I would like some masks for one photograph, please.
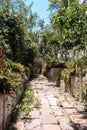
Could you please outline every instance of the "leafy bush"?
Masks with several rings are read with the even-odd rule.
[[[6,63],[7,63],[9,68],[10,68],[14,71],[16,71],[20,73],[24,72],[25,71],[24,66],[19,63],[13,62],[12,60],[8,59],[7,58]]]
[[[1,77],[5,77],[6,79],[5,86],[4,83],[1,79],[0,82],[1,84],[2,82],[3,87],[7,87],[8,85],[10,91],[11,90],[18,90],[16,89],[20,88],[20,84],[23,82],[24,82],[25,79],[27,79],[27,75],[26,77],[24,66],[19,63],[12,62],[12,61],[8,59],[5,61],[6,67],[4,68],[0,68],[0,75]]]

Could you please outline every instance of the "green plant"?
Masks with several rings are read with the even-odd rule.
[[[7,63],[10,69],[11,67],[13,71],[22,72],[24,72],[25,68],[24,70],[24,66],[19,63],[13,62],[12,60],[8,59],[6,59],[6,63]]]
[[[62,78],[68,82],[69,82],[70,76],[70,71],[68,69],[64,69],[61,74]]]
[[[35,108],[39,108],[41,104],[41,100],[35,97],[34,102],[34,106]]]
[[[58,101],[57,104],[57,106],[62,107],[63,107],[62,102],[63,101]]]
[[[26,91],[24,95],[24,99],[23,97],[22,103],[17,105],[17,108],[22,111],[27,115],[32,111],[34,107],[37,108],[41,105],[40,100],[34,96],[34,93],[32,89],[31,88],[27,90]]]
[[[9,88],[9,92],[11,90],[17,91],[16,90],[20,89],[21,85],[21,82],[22,84],[27,77],[25,73],[25,71],[24,66],[19,63],[16,63],[8,59],[5,61],[5,68],[0,68],[0,77],[6,77],[3,79],[6,79],[4,83],[2,78],[0,81],[0,83],[3,85],[0,85],[1,86],[3,86],[3,89],[5,85],[5,89]]]

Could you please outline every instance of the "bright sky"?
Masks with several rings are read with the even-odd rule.
[[[45,24],[47,24],[49,23],[49,17],[48,19],[49,15],[49,11],[47,11],[48,7],[48,3],[49,5],[48,0],[32,0],[27,0],[27,3],[29,1],[30,4],[32,1],[34,2],[34,3],[32,7],[32,11],[35,12],[37,12],[42,20],[43,18],[45,22]]]
[[[79,0],[79,3],[82,4],[83,0]]]

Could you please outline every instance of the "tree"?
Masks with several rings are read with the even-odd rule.
[[[8,13],[8,12],[16,16],[17,16],[17,17],[19,20],[21,25],[24,29],[25,33],[31,33],[33,29],[37,24],[39,17],[37,13],[36,12],[32,12],[32,8],[33,2],[32,2],[28,4],[27,5],[25,1],[27,0],[2,0],[4,1],[0,0],[0,5],[1,3],[0,9],[1,9],[3,13]]]
[[[6,54],[6,56],[10,58],[15,61],[20,62],[26,65],[30,64],[28,63],[33,63],[33,61],[35,53],[34,49],[35,49],[35,44],[33,48],[33,43],[34,43],[31,39],[32,29],[35,26],[37,17],[37,13],[33,13],[31,9],[32,5],[32,3],[28,6],[25,4],[23,0],[22,1],[20,0],[16,1],[18,0],[11,1],[13,0],[3,0],[5,1],[0,0],[1,5],[0,8],[0,37],[2,37],[5,48]],[[25,58],[26,60],[24,63]],[[28,41],[30,42],[27,42]]]
[[[49,2],[49,11],[50,9],[52,13],[53,10],[57,12],[59,9],[60,8],[60,4],[59,0],[48,0]]]
[[[87,24],[87,20],[86,22],[87,17],[86,12],[86,7],[83,7],[78,4],[75,4],[73,5],[72,6],[67,8],[68,9],[63,8],[58,14],[59,15],[53,15],[52,20],[52,26],[57,30],[61,32],[61,42],[64,48],[65,47],[67,49],[72,49],[70,48],[77,47],[77,46],[81,49],[83,49],[85,47],[87,35],[86,37]]]
[[[52,10],[58,11],[64,7],[66,7],[66,8],[76,2],[76,0],[49,0],[49,8],[52,12]]]
[[[15,61],[20,61],[20,63],[23,59],[23,56],[25,52],[24,53],[25,49],[24,39],[23,35],[24,37],[24,33],[20,26],[18,22],[18,19],[15,17],[11,15],[6,13],[7,14],[4,14],[0,13],[0,21],[1,19],[0,24],[1,24],[0,29],[0,36],[1,34],[4,40],[4,47],[6,48],[6,52],[7,56]]]

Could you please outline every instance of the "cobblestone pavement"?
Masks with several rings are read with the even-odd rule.
[[[83,112],[83,104],[77,101],[71,96],[67,93],[64,93],[62,86],[59,88],[55,87],[55,83],[51,82],[48,82],[48,81],[44,76],[40,75],[38,77],[31,81],[29,86],[31,86],[34,91],[36,97],[38,97],[41,101],[41,106],[39,109],[35,109],[30,113],[30,117],[32,118],[24,120],[20,118],[17,122],[16,124],[17,130],[87,130],[87,118],[85,114]]]

